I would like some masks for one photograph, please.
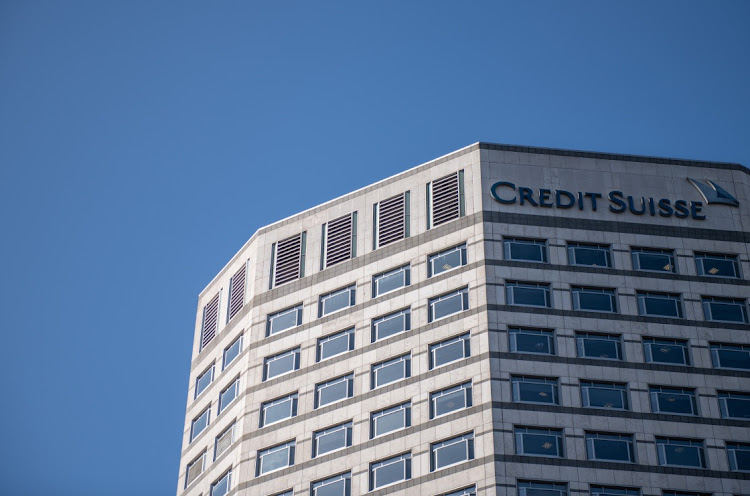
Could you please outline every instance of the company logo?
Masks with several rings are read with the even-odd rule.
[[[692,178],[687,178],[690,183],[697,189],[707,204],[724,204],[736,207],[740,206],[738,200],[725,190],[712,181],[707,179],[705,183]]]

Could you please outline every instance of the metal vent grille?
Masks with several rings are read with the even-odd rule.
[[[406,221],[405,216],[406,210],[405,193],[403,193],[380,202],[378,208],[378,229],[377,246],[378,248],[402,239],[406,238]]]
[[[302,243],[302,233],[290,237],[282,240],[277,243],[276,252],[276,258],[274,274],[274,286],[280,285],[295,280],[299,278],[301,273]]]
[[[325,242],[326,246],[325,267],[329,267],[333,265],[352,258],[352,241],[353,227],[352,214],[349,214],[329,222],[326,227],[326,237]]]
[[[246,272],[246,266],[244,266],[238,270],[230,280],[229,305],[228,319],[230,320],[240,311],[244,304]]]
[[[437,226],[460,217],[459,193],[459,174],[455,173],[433,181],[431,190],[432,196],[432,225]]]
[[[200,475],[201,475],[204,469],[205,455],[205,451],[203,454],[189,465],[187,471],[187,478],[186,485],[190,484]]]
[[[215,457],[217,457],[230,447],[233,441],[234,433],[234,425],[231,427],[216,440],[216,446]]]
[[[201,349],[207,345],[215,336],[217,328],[218,320],[219,294],[218,294],[204,307],[203,316],[201,345]]]

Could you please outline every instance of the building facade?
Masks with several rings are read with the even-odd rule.
[[[478,143],[258,230],[199,296],[177,495],[317,496],[378,495],[660,496],[750,494],[750,328],[747,299],[750,295],[750,174],[740,165],[568,151]]]

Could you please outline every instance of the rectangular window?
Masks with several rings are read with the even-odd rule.
[[[355,284],[321,296],[319,300],[319,317],[321,317],[344,309],[355,305]]]
[[[633,270],[676,273],[676,268],[674,260],[674,254],[673,250],[646,249],[644,248],[632,248]]]
[[[558,385],[558,380],[553,378],[546,378],[522,376],[511,376],[513,401],[525,403],[559,404]]]
[[[718,343],[711,343],[710,346],[713,365],[715,368],[724,369],[750,370],[750,346],[746,345],[738,345]]]
[[[528,455],[552,457],[563,457],[563,433],[561,429],[528,428],[524,427],[515,427],[516,454],[521,455]]]
[[[605,486],[595,486],[591,485],[590,488],[590,496],[640,496],[640,490],[636,488],[609,487]]]
[[[322,225],[321,260],[321,270],[350,259],[356,257],[356,226],[357,212],[353,212],[326,223]]]
[[[236,428],[236,423],[232,423],[228,428],[223,431],[220,435],[216,437],[215,441],[214,452],[214,461],[221,455],[226,452],[235,440]]]
[[[244,265],[231,277],[229,285],[229,296],[227,304],[228,305],[226,322],[229,322],[242,308],[244,304],[246,272],[246,265]]]
[[[585,333],[576,333],[576,341],[577,355],[582,358],[587,358],[613,360],[623,360],[622,353],[621,336],[603,334]]]
[[[462,288],[440,296],[430,299],[428,303],[428,322],[432,322],[448,316],[469,309],[469,299],[468,288]]]
[[[447,414],[456,411],[468,408],[472,406],[472,386],[471,382],[467,382],[460,385],[447,388],[430,394],[430,418],[433,419]]]
[[[741,278],[739,262],[736,255],[728,255],[704,253],[696,253],[695,256],[697,272],[698,275],[723,278]]]
[[[663,438],[657,437],[656,442],[659,466],[672,466],[706,468],[705,456],[703,442],[698,440],[669,438]]]
[[[221,392],[219,397],[218,414],[220,414],[237,398],[239,391],[239,377],[237,377],[228,387]]]
[[[428,256],[428,277],[431,277],[467,264],[466,243],[462,244],[432,255]]]
[[[509,328],[509,348],[511,352],[522,353],[527,353],[545,355],[556,355],[555,346],[554,331],[541,329],[517,328]]]
[[[226,473],[218,480],[211,485],[210,492],[210,496],[224,496],[228,494],[231,489],[231,477],[232,473],[231,470]]]
[[[410,225],[410,192],[407,191],[381,201],[373,205],[373,250],[409,237]]]
[[[322,361],[335,356],[354,350],[355,329],[352,328],[318,339],[317,344],[317,348],[316,358],[318,362]]]
[[[610,249],[609,245],[588,244],[576,243],[568,243],[568,261],[570,265],[601,267],[612,268]]]
[[[703,296],[702,301],[705,318],[708,321],[740,323],[748,323],[748,318],[745,300],[743,299],[723,298]]]
[[[464,193],[463,180],[464,172],[462,170],[435,180],[427,184],[426,198],[427,202],[427,228],[436,227],[450,221],[458,218],[464,215]]]
[[[206,451],[203,451],[200,455],[187,465],[186,470],[186,474],[185,489],[202,474],[205,469]]]
[[[657,363],[679,365],[690,365],[690,353],[687,341],[679,340],[643,337],[643,341],[645,362],[650,363]]]
[[[195,399],[213,382],[215,365],[213,363],[209,368],[196,378]]]
[[[293,440],[288,442],[262,450],[258,450],[256,470],[256,477],[271,472],[294,465],[295,448],[296,442]]]
[[[371,390],[411,376],[411,355],[407,354],[400,357],[395,358],[372,366],[371,377]]]
[[[311,496],[351,496],[351,472],[346,472],[348,473],[341,474],[318,481],[311,484]]]
[[[430,472],[463,462],[474,459],[474,437],[473,432],[455,437],[439,442],[431,444],[430,448],[431,457]]]
[[[192,421],[191,426],[191,431],[190,440],[191,442],[201,433],[206,429],[210,422],[210,408],[208,408]]]
[[[576,310],[612,313],[617,313],[616,294],[614,289],[571,286],[573,309]]]
[[[504,238],[503,242],[504,250],[504,256],[505,260],[541,262],[547,263],[547,250],[546,241],[540,240],[513,238]]]
[[[371,326],[371,341],[373,343],[399,333],[405,332],[411,329],[411,310],[408,308],[380,317],[373,319]]]
[[[319,431],[313,433],[313,458],[331,452],[348,447],[352,445],[352,421],[342,424]]]
[[[683,318],[681,298],[679,294],[675,294],[651,292],[644,292],[638,291],[637,296],[639,315],[644,316],[649,316],[675,318]]]
[[[407,480],[411,478],[411,454],[407,453],[402,455],[372,463],[371,462],[369,470],[370,478],[369,485],[370,491],[402,481]]]
[[[328,404],[348,398],[353,397],[353,374],[349,374],[344,376],[327,381],[316,385],[315,390],[315,408],[319,408]]]
[[[476,486],[472,484],[472,486],[447,493],[446,493],[441,496],[476,496]]]
[[[586,441],[587,454],[588,460],[607,461],[630,463],[635,463],[635,457],[633,436],[631,435],[600,433],[587,433],[585,437]]]
[[[295,306],[267,316],[266,335],[267,337],[297,326],[302,325],[302,303]]]
[[[718,395],[718,399],[722,418],[729,419],[737,419],[746,420],[750,419],[750,394],[738,392],[719,391]]]
[[[203,307],[203,312],[201,328],[201,350],[215,337],[218,326],[218,316],[220,293],[218,293]]]
[[[470,347],[470,333],[466,333],[459,336],[445,340],[429,346],[429,368],[430,370],[471,356]]]
[[[242,348],[243,336],[241,335],[224,350],[223,355],[223,360],[222,371],[226,369],[228,365],[234,361],[240,353]]]
[[[298,394],[295,393],[266,402],[261,405],[260,418],[260,428],[289,418],[295,417],[297,413]]]
[[[406,403],[371,413],[370,426],[370,437],[371,439],[385,434],[406,428],[411,427],[411,402]]]
[[[298,370],[300,366],[300,348],[296,348],[264,359],[263,378],[264,381]]]
[[[272,244],[271,263],[271,277],[269,289],[298,279],[304,277],[305,256],[306,248],[306,232],[302,232]]]
[[[535,482],[531,481],[518,481],[518,496],[567,496],[567,485],[562,483]]]
[[[745,472],[750,471],[750,444],[738,443],[727,443],[726,446],[729,462],[730,470],[735,471],[741,471]]]
[[[580,384],[583,407],[625,410],[629,409],[627,390],[626,384],[616,383],[585,381],[581,380]]]
[[[526,306],[551,308],[551,304],[550,285],[543,283],[529,283],[510,281],[506,281],[506,301],[508,305]]]
[[[372,285],[372,297],[374,298],[410,285],[410,265],[406,265],[382,274],[374,275]]]

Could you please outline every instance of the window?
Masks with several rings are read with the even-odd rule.
[[[247,264],[245,264],[231,277],[229,285],[229,297],[227,303],[227,314],[226,321],[229,322],[242,308],[244,304],[245,291],[246,273]]]
[[[270,315],[267,317],[266,337],[270,336],[291,328],[298,326],[302,324],[302,303],[295,306]]]
[[[686,439],[664,438],[657,437],[656,442],[659,465],[666,466],[677,466],[703,468],[706,467],[703,441]]]
[[[396,269],[374,276],[372,284],[372,297],[374,298],[410,285],[410,265],[406,265]]]
[[[306,232],[302,232],[272,244],[271,263],[271,274],[269,288],[270,289],[295,280],[304,277],[306,242]]]
[[[634,248],[632,251],[633,270],[660,272],[665,272],[676,273],[676,268],[674,260],[674,254],[672,250],[647,249],[639,248]]]
[[[215,441],[214,452],[214,461],[230,447],[235,440],[236,423],[232,423],[228,428],[223,431],[220,435],[216,437]]]
[[[214,374],[214,363],[209,368],[196,378],[195,399],[213,382]]]
[[[542,283],[529,283],[506,281],[506,300],[508,305],[528,306],[537,307],[544,307],[551,308],[550,285]]]
[[[604,288],[581,287],[571,286],[573,309],[578,310],[598,312],[617,313],[616,295],[614,289]]]
[[[747,311],[744,299],[721,298],[715,297],[703,297],[702,300],[704,313],[706,321],[732,322],[739,323],[748,323],[748,318]]]
[[[295,441],[293,440],[288,442],[262,450],[258,451],[256,473],[256,477],[277,470],[294,465],[295,447]]]
[[[402,455],[376,462],[370,464],[370,483],[369,481],[370,491],[382,487],[406,480],[411,479],[411,454],[407,453]]]
[[[331,403],[351,397],[353,397],[353,374],[350,374],[322,383],[316,385],[315,392],[315,409]]]
[[[476,487],[474,484],[473,486],[443,494],[442,496],[476,496]]]
[[[471,356],[470,349],[470,333],[466,333],[454,338],[451,338],[429,346],[429,366],[430,370]]]
[[[750,419],[750,394],[738,392],[726,392],[719,391],[718,395],[718,399],[722,418],[735,419],[741,419],[745,420]]]
[[[529,261],[536,262],[547,262],[547,250],[546,241],[540,240],[513,238],[505,238],[503,242],[504,250],[504,256],[505,260]]]
[[[408,308],[372,320],[371,331],[371,342],[375,342],[396,334],[407,331],[411,329],[411,310]]]
[[[311,484],[311,496],[350,496],[351,492],[351,473],[347,472],[348,473],[341,474],[318,481]]]
[[[640,496],[640,492],[639,489],[633,488],[609,487],[603,486],[590,486],[590,496]]]
[[[321,296],[319,302],[319,317],[321,317],[355,305],[355,284],[344,288]]]
[[[317,349],[316,358],[318,362],[354,350],[355,329],[351,328],[346,330],[318,339],[317,344]]]
[[[189,463],[186,468],[186,472],[185,489],[202,474],[205,469],[206,451],[203,451],[199,456]]]
[[[638,291],[637,296],[639,315],[646,316],[666,317],[679,318],[683,318],[683,313],[680,295],[676,294],[649,292],[642,292]]]
[[[740,267],[736,255],[728,255],[704,253],[696,253],[695,255],[697,274],[711,277],[734,278],[740,278]]]
[[[555,355],[555,347],[554,332],[550,330],[521,328],[509,328],[509,348],[511,352],[550,355]]]
[[[210,492],[210,496],[224,496],[228,494],[231,489],[231,477],[232,473],[231,470],[226,473],[218,480],[211,485]]]
[[[208,343],[214,338],[218,327],[218,314],[220,293],[218,293],[203,307],[203,312],[201,328],[201,336],[200,349],[203,350]]]
[[[746,345],[739,345],[716,343],[710,343],[713,366],[716,368],[725,369],[731,369],[750,370],[750,346]]]
[[[260,428],[280,421],[285,419],[295,417],[297,413],[298,394],[294,393],[289,395],[266,402],[261,405],[260,420]]]
[[[695,396],[695,392],[693,389],[679,388],[672,388],[656,386],[649,387],[649,393],[652,411],[655,413],[665,413],[687,415],[697,415],[697,406]]]
[[[428,277],[432,277],[439,274],[467,264],[466,243],[453,247],[428,257]]]
[[[468,292],[468,288],[462,288],[429,300],[428,305],[428,322],[432,322],[448,316],[469,309]]]
[[[518,481],[518,496],[567,496],[567,485],[560,483],[534,482],[530,481]]]
[[[472,405],[472,386],[470,381],[460,385],[444,389],[430,394],[430,418],[433,419],[455,411],[471,407]]]
[[[235,360],[241,351],[242,345],[242,336],[239,336],[236,340],[225,349],[223,353],[223,362],[222,371],[227,368],[227,366]]]
[[[407,402],[402,404],[372,413],[370,421],[370,435],[371,439],[385,434],[391,432],[406,428],[411,426],[411,403]]]
[[[474,436],[472,432],[436,443],[430,444],[431,459],[430,470],[434,471],[439,469],[466,461],[474,459]]]
[[[371,377],[371,390],[411,376],[411,355],[407,354],[372,366]]]
[[[357,231],[357,212],[353,212],[322,225],[321,248],[321,270],[350,259],[356,257]]]
[[[552,457],[563,457],[563,435],[562,430],[558,429],[515,427],[516,454],[523,455],[530,455]]]
[[[635,463],[633,436],[631,435],[600,433],[587,433],[585,438],[586,442],[587,456],[589,460],[608,461],[631,463]]]
[[[407,191],[381,201],[373,205],[373,250],[409,237],[410,223],[410,192]]]
[[[736,443],[727,443],[726,446],[729,462],[730,470],[735,471],[750,471],[750,444]]]
[[[612,268],[610,251],[610,247],[605,245],[574,243],[568,243],[568,261],[570,265],[586,266],[605,267]]]
[[[352,445],[352,421],[342,424],[319,431],[313,433],[313,458],[327,453],[348,447]]]
[[[670,491],[664,490],[662,492],[662,496],[712,496],[712,494],[710,493],[686,492],[688,491]],[[740,494],[736,496],[741,496]]]
[[[582,404],[583,407],[625,410],[629,409],[627,392],[627,388],[626,384],[605,382],[580,381]]]
[[[551,378],[545,378],[521,376],[511,376],[513,401],[525,403],[559,404],[558,389],[558,380]]]
[[[227,408],[237,397],[239,392],[239,377],[237,377],[229,386],[220,393],[219,397],[218,414],[221,414],[223,410]]]
[[[263,377],[263,381],[300,369],[300,348],[296,348],[291,350],[283,352],[277,355],[265,358],[264,360]]]
[[[690,353],[687,341],[644,337],[643,341],[645,361],[648,363],[656,363],[680,365],[690,365]]]
[[[613,360],[622,360],[621,336],[587,333],[576,333],[576,345],[578,357]]]
[[[200,433],[202,433],[209,424],[210,418],[210,407],[205,410],[197,417],[192,421],[191,426],[191,432],[190,439],[191,443]]]
[[[456,172],[435,180],[427,184],[426,195],[427,209],[427,228],[430,229],[465,215],[464,200],[464,170]]]
[[[291,489],[288,490],[274,495],[275,496],[294,496],[293,490]]]

